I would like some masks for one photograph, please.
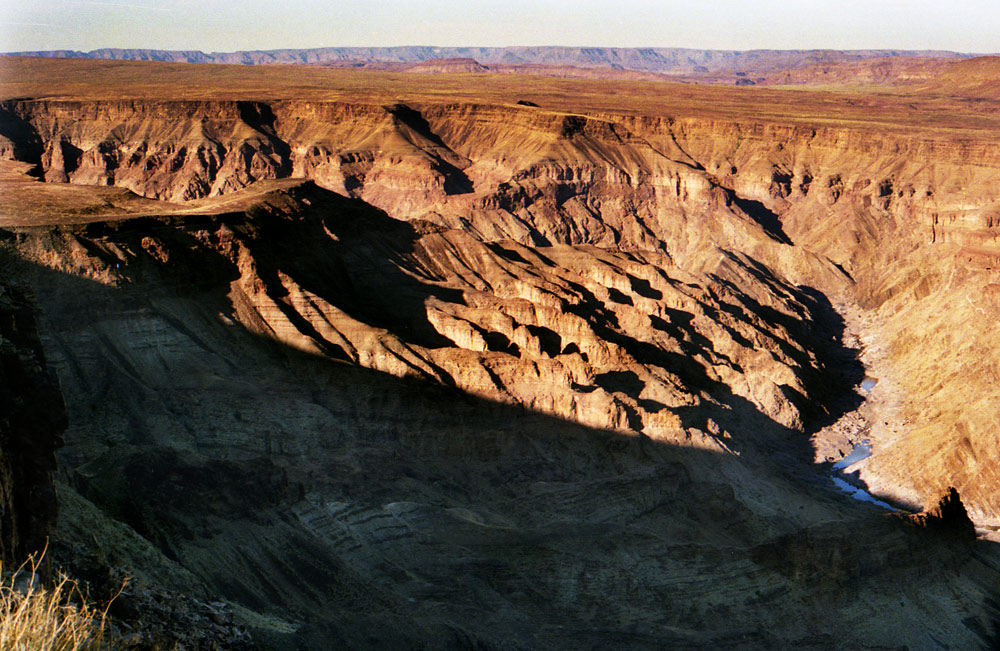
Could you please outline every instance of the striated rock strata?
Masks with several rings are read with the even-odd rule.
[[[116,184],[145,196],[176,201],[227,195],[260,179],[307,176],[323,187],[364,201],[400,219],[428,221],[486,243],[510,240],[523,246],[590,245],[626,251],[659,251],[692,273],[714,269],[718,248],[759,261],[797,285],[809,285],[833,297],[842,294],[879,314],[884,347],[890,348],[908,395],[897,422],[886,422],[877,433],[879,452],[863,469],[866,480],[882,492],[910,502],[931,502],[951,484],[960,490],[976,520],[1000,523],[994,383],[989,382],[998,361],[984,329],[960,325],[986,322],[996,310],[1000,245],[999,198],[991,187],[999,145],[988,138],[955,139],[921,127],[910,134],[708,118],[632,116],[593,112],[575,116],[533,107],[474,104],[377,104],[336,101],[210,102],[22,100],[3,103],[2,132],[10,143],[5,155],[36,161],[48,180]],[[460,314],[432,316],[442,328],[460,328]],[[454,332],[468,347],[484,347],[473,335]],[[925,363],[928,344],[941,364]],[[897,433],[906,427],[907,443]]]
[[[859,406],[863,371],[830,299],[861,304],[877,327],[860,333],[866,358],[887,355],[876,391],[906,390],[871,430],[875,452],[859,474],[878,495],[931,504],[953,485],[978,524],[997,514],[989,365],[996,359],[986,329],[951,328],[977,309],[988,315],[989,284],[998,198],[988,189],[998,143],[920,128],[879,129],[746,118],[549,109],[545,97],[518,95],[525,103],[422,100],[311,101],[9,100],[2,104],[2,152],[53,183],[23,181],[4,197],[5,250],[38,296],[46,355],[60,376],[71,418],[64,451],[68,537],[90,529],[105,532],[126,569],[187,592],[227,599],[261,645],[277,648],[411,648],[430,643],[459,648],[931,647],[941,643],[987,648],[996,639],[996,547],[983,539],[959,545],[920,526],[839,494],[814,459],[808,436]],[[92,191],[83,211],[63,209],[64,190]],[[969,410],[956,385],[981,393],[981,410]]]

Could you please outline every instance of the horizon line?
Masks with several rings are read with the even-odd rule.
[[[17,55],[41,53],[69,53],[92,54],[104,51],[128,51],[200,53],[205,55],[319,50],[408,49],[568,49],[632,50],[682,50],[704,52],[733,52],[737,53],[758,52],[837,52],[841,53],[868,52],[939,53],[966,55],[973,57],[982,56],[993,56],[1000,53],[976,52],[948,49],[927,49],[888,47],[877,47],[844,49],[828,47],[800,48],[703,48],[683,46],[614,46],[592,45],[506,45],[502,46],[482,45],[427,45],[411,44],[409,45],[333,45],[302,47],[249,48],[230,50],[208,50],[193,48],[172,48],[107,46],[86,50],[71,48],[59,48],[7,51],[0,53],[4,55]]]

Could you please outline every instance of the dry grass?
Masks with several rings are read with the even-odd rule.
[[[0,585],[0,649],[7,651],[100,651],[114,649],[115,645],[105,634],[108,604],[102,609],[91,605],[85,595],[74,581],[62,574],[53,586],[46,586],[38,574],[40,559],[32,558]]]

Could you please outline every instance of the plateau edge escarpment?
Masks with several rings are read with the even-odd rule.
[[[991,644],[996,642],[996,543],[972,536],[965,510],[985,535],[1000,523],[997,356],[988,325],[1000,309],[1000,196],[993,185],[1000,146],[988,93],[927,87],[922,95],[757,91],[517,77],[487,84],[469,74],[406,80],[387,73],[222,67],[14,59],[34,80],[7,84],[0,108],[3,265],[12,283],[31,289],[48,364],[58,373],[69,419],[58,482],[63,508],[56,533],[75,540],[86,523],[123,566],[145,580],[198,598],[230,600],[262,646],[407,647],[428,639],[457,648],[784,646]],[[811,437],[858,412],[874,451],[851,479],[916,516],[889,515],[838,494],[814,459],[831,462],[850,452],[848,443],[823,449]],[[882,376],[867,407],[857,389],[867,371]],[[78,80],[95,65],[121,82]],[[210,72],[217,100],[197,87]],[[956,63],[989,72],[990,60]]]

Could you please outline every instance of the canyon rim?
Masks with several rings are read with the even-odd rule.
[[[97,593],[125,574],[133,583],[110,608],[116,634],[135,648],[405,649],[996,648],[1000,641],[1000,424],[995,325],[1000,306],[1000,58],[921,52],[700,54],[597,49],[531,55],[457,51],[312,60],[193,62],[177,53],[115,51],[102,58],[11,56],[0,59],[0,406],[1,549],[8,563],[44,545]]]

